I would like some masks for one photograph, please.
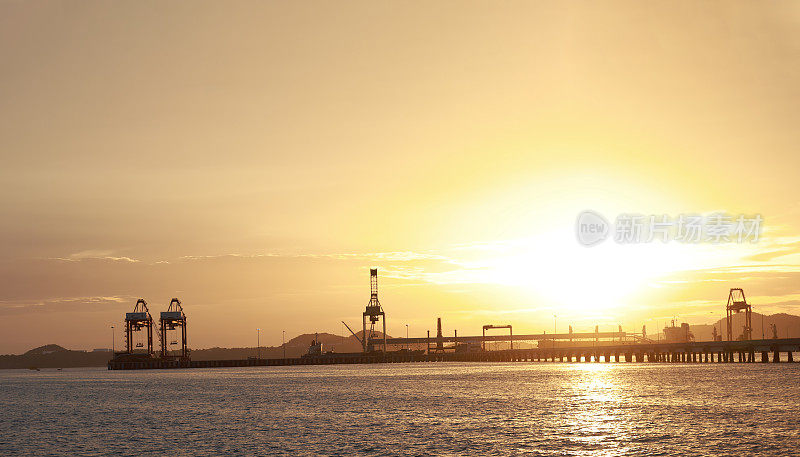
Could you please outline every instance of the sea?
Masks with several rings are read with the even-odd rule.
[[[373,455],[535,455],[550,456],[685,455],[742,455],[781,456],[800,455],[800,364],[649,364],[627,363],[430,363],[117,371],[93,369],[0,370],[0,456],[70,456]]]

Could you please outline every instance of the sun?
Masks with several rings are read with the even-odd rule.
[[[499,242],[484,250],[481,258],[471,260],[466,265],[472,273],[472,281],[510,286],[526,291],[530,300],[543,307],[551,308],[555,314],[577,316],[612,317],[625,315],[626,308],[636,305],[635,300],[650,289],[653,283],[669,274],[701,265],[702,250],[695,247],[657,242],[632,245],[618,244],[612,240],[590,247],[580,245],[571,230],[555,230],[528,238]]]

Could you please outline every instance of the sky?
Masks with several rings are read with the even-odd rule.
[[[344,334],[342,319],[356,327],[369,297],[369,267],[376,267],[389,335],[424,335],[442,316],[446,333],[479,334],[482,324],[513,324],[516,333],[617,328],[655,332],[672,318],[698,325],[722,318],[729,288],[743,287],[756,313],[800,313],[800,207],[797,174],[800,169],[800,5],[796,2],[474,2],[470,1],[400,2],[9,1],[0,4],[0,353],[18,353],[49,342],[76,349],[110,347],[114,324],[119,348],[123,318],[141,296],[155,316],[178,296],[187,314],[190,348],[254,346],[260,327],[262,345],[314,331]],[[763,217],[757,243],[606,242],[587,248],[576,240],[576,217],[589,209],[613,222],[618,214],[667,215],[720,213]]]

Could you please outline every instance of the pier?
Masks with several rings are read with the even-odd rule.
[[[144,299],[139,299],[132,312],[126,314],[126,352],[118,353],[108,364],[108,370],[238,367],[423,362],[513,362],[692,363],[776,363],[782,361],[781,354],[786,353],[786,362],[794,362],[793,354],[800,351],[800,338],[778,339],[774,326],[772,339],[752,340],[751,308],[742,289],[731,288],[726,306],[727,342],[714,332],[713,341],[696,342],[686,323],[664,329],[665,341],[649,339],[644,326],[641,333],[625,333],[620,325],[617,332],[600,332],[597,325],[594,332],[573,332],[571,325],[568,333],[548,333],[514,335],[512,325],[484,325],[481,336],[458,336],[457,331],[446,337],[442,330],[442,320],[438,317],[436,336],[391,338],[386,335],[386,315],[378,299],[377,269],[370,269],[370,299],[363,314],[361,338],[344,323],[364,350],[357,353],[323,352],[321,343],[315,339],[306,355],[295,358],[269,358],[252,357],[247,359],[194,361],[190,359],[186,338],[186,317],[179,299],[173,298],[166,312],[161,313],[160,332],[154,332],[154,322]],[[746,319],[742,333],[737,339],[733,338],[732,315],[744,311]],[[159,358],[154,355],[153,333],[158,334],[161,349]],[[508,343],[508,349],[488,350],[487,343]],[[508,334],[486,335],[486,330],[508,329]],[[133,345],[136,334],[146,335],[146,340]],[[169,338],[169,331],[181,330],[175,339]],[[180,345],[180,351],[169,351],[169,345]],[[378,322],[382,323],[383,333],[379,334],[375,327]],[[418,347],[424,344],[426,350],[410,350],[412,345]],[[389,346],[406,349],[389,350]]]
[[[572,347],[550,348],[511,349],[492,351],[427,353],[420,351],[401,351],[366,353],[331,353],[315,356],[306,356],[297,358],[220,360],[193,361],[187,360],[170,360],[155,358],[144,360],[112,360],[107,367],[111,370],[160,369],[183,368],[215,368],[269,366],[394,363],[423,362],[522,362],[607,363],[762,363],[794,362],[794,353],[800,352],[800,338],[791,338],[726,342],[658,343],[603,345],[591,345]]]

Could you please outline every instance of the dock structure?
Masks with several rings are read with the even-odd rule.
[[[440,324],[440,320],[437,320],[437,335],[435,339],[428,337],[396,338],[387,338],[386,341],[389,346],[399,346],[411,344],[426,344],[429,342],[434,343],[438,346],[439,343],[470,343],[503,342],[518,343],[528,341],[550,341],[571,340],[622,339],[627,338],[631,335],[625,332],[590,332],[547,334],[548,333],[514,335],[510,329],[510,334],[494,335],[464,336],[444,336],[438,331]],[[487,328],[510,328],[510,326],[484,326]],[[603,345],[611,341],[602,341]]]
[[[432,341],[429,330],[426,337],[389,338],[386,333],[386,314],[378,300],[377,268],[370,271],[370,299],[362,315],[362,331],[361,338],[343,321],[362,347],[363,352],[355,353],[322,352],[322,347],[317,338],[311,346],[315,349],[302,357],[263,359],[259,356],[238,360],[190,360],[186,338],[186,318],[180,300],[173,298],[166,312],[161,312],[161,346],[160,357],[154,357],[152,340],[154,324],[144,299],[138,300],[133,312],[126,314],[126,352],[118,353],[108,364],[108,370],[272,366],[422,362],[575,362],[702,363],[728,363],[781,362],[781,354],[786,353],[786,362],[794,362],[793,353],[800,352],[800,338],[779,339],[773,326],[773,339],[752,340],[751,306],[746,300],[742,289],[731,289],[726,307],[728,340],[724,341],[714,328],[714,341],[696,342],[686,323],[664,329],[666,342],[648,340],[644,326],[641,334],[623,332],[621,326],[617,332],[600,332],[597,325],[594,332],[573,332],[570,325],[568,333],[513,334],[512,325],[484,325],[481,336],[459,336],[455,329],[452,336],[443,336],[441,317],[437,319],[437,335]],[[181,330],[181,350],[173,356],[167,348],[168,331]],[[732,340],[732,315],[745,311],[745,324],[739,338]],[[147,349],[142,342],[133,346],[134,333],[144,330],[147,335]],[[487,342],[509,342],[508,349],[488,350]],[[508,329],[508,334],[486,335],[486,330]],[[380,320],[384,331],[380,335],[375,327]],[[410,350],[412,345],[425,346],[426,350]],[[406,348],[390,352],[389,346]],[[177,337],[171,344],[178,344]]]
[[[160,358],[166,359],[173,357],[177,357],[181,359],[189,359],[189,353],[187,339],[187,319],[182,307],[181,301],[177,298],[172,298],[168,306],[168,310],[160,314],[159,336],[161,343]],[[170,355],[169,346],[181,344],[177,355]],[[181,338],[169,339],[169,331],[176,331],[179,329]]]
[[[590,344],[572,347],[556,347],[467,352],[439,352],[407,351],[360,353],[330,353],[308,357],[267,359],[217,360],[196,361],[158,359],[127,361],[109,361],[108,370],[162,369],[177,368],[210,368],[267,366],[396,363],[419,362],[510,362],[621,363],[759,363],[794,362],[793,354],[800,351],[800,338],[786,338],[743,341],[718,341],[675,343],[626,343],[603,345]],[[787,355],[783,361],[782,354]]]
[[[383,326],[383,351],[386,352],[387,348],[386,323],[386,315],[382,308],[378,298],[378,278],[377,267],[370,270],[370,286],[371,290],[370,299],[362,315],[362,333],[363,339],[362,341],[364,352],[369,352],[374,350],[375,325],[380,320]],[[367,326],[369,320],[369,333]]]
[[[144,353],[148,356],[153,356],[153,320],[148,308],[145,300],[140,298],[137,301],[132,312],[125,314],[125,335],[126,345],[125,354],[132,355],[138,352]],[[142,331],[146,331],[146,343],[142,342],[134,343],[135,335]]]

